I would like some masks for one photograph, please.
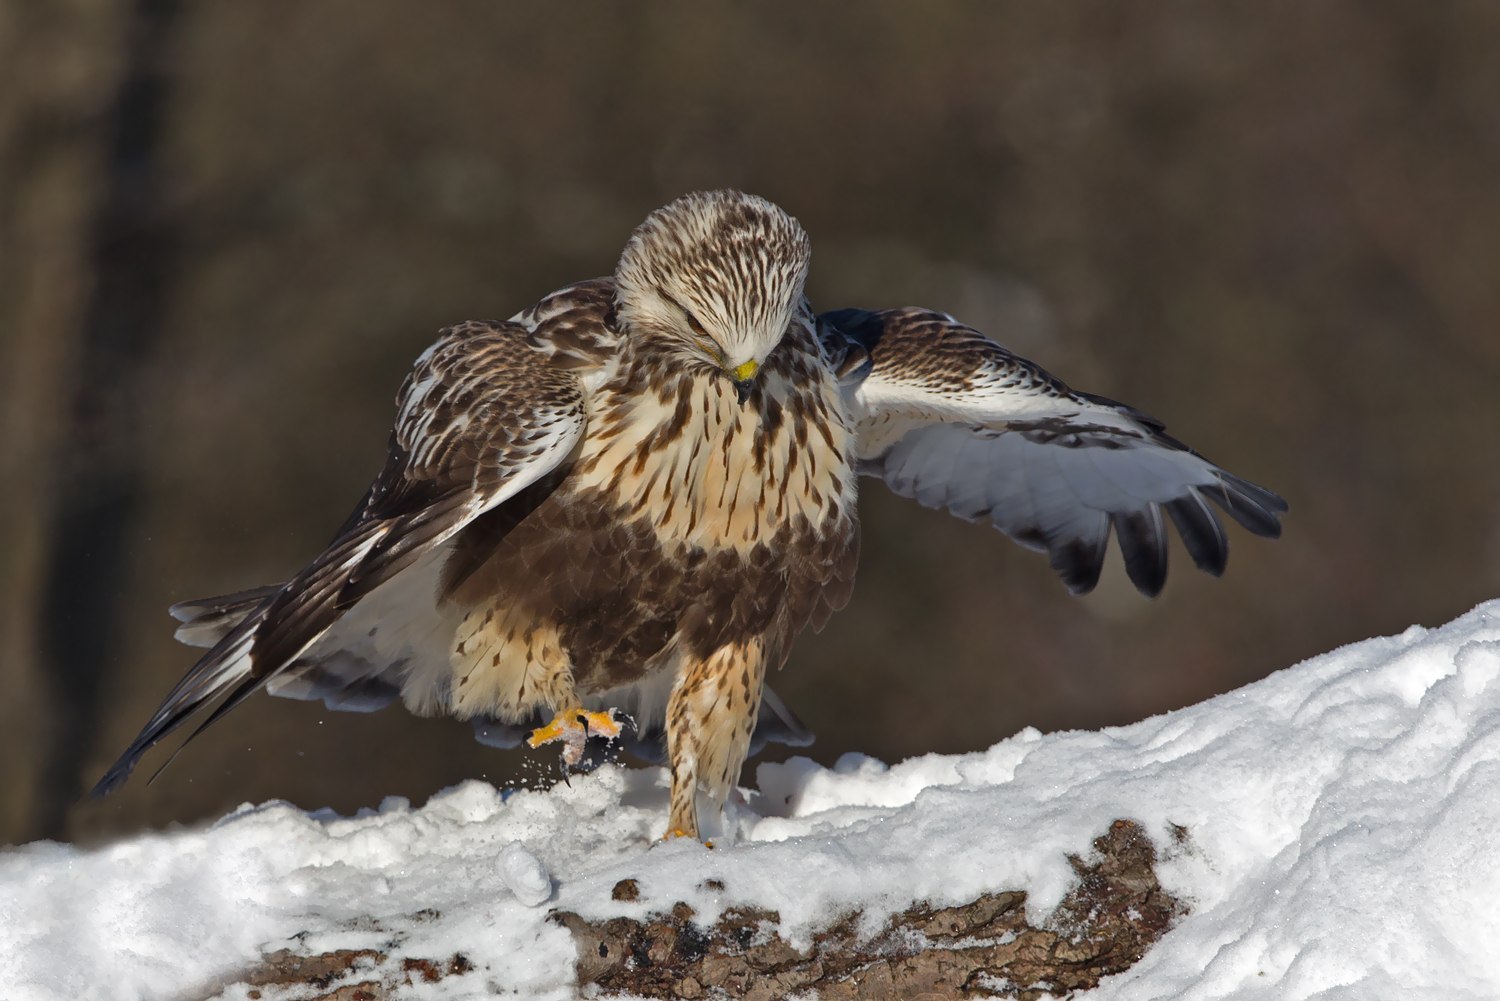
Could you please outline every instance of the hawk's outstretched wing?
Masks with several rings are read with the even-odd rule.
[[[1257,536],[1277,537],[1286,502],[1274,493],[1228,473],[1167,434],[1160,422],[1124,404],[1071,390],[1053,376],[943,313],[914,308],[877,311],[843,310],[820,315],[826,341],[847,338],[852,344],[832,345],[835,355],[867,352],[870,364],[843,383],[856,421],[861,472],[882,477],[894,492],[972,520],[986,519],[1021,544],[1046,553],[1072,593],[1087,593],[1098,581],[1111,529],[1117,535],[1130,580],[1145,594],[1155,596],[1163,587],[1167,564],[1167,517],[1175,524],[1198,568],[1219,575],[1229,554],[1226,533],[1208,499]]]
[[[585,425],[583,393],[577,379],[528,343],[528,330],[517,324],[471,322],[449,328],[419,359],[398,394],[398,414],[386,465],[359,506],[326,550],[283,586],[226,597],[220,617],[243,616],[178,683],[127,750],[94,788],[95,795],[109,792],[125,780],[141,755],[207,703],[224,697],[195,735],[295,661],[351,607],[472,521],[560,466],[580,439]],[[183,608],[182,617],[205,623],[197,635],[214,635],[214,609]],[[248,615],[233,605],[263,599]]]

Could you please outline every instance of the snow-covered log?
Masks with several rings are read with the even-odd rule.
[[[1142,928],[1167,929],[1130,964],[1102,966],[1091,997],[1121,1001],[1167,998],[1251,1001],[1500,997],[1500,861],[1491,834],[1500,824],[1500,603],[1489,603],[1445,626],[1347,646],[1210,701],[1129,726],[1095,732],[1019,733],[982,752],[886,764],[853,754],[826,769],[804,759],[759,766],[755,785],[731,806],[715,847],[655,840],[667,811],[663,773],[610,766],[551,790],[505,792],[476,781],[453,787],[418,808],[398,799],[348,818],[277,803],[243,807],[208,828],[141,835],[93,848],[41,842],[0,851],[0,996],[18,1001],[57,1001],[83,997],[272,999],[291,995],[259,973],[342,955],[349,961],[301,980],[298,996],[378,989],[406,998],[474,996],[567,999],[645,974],[615,951],[667,935],[730,934],[749,913],[791,969],[848,964],[845,982],[890,974],[926,951],[1003,970],[1005,935],[1043,944],[1089,941],[1076,901],[1121,856],[1109,839],[1154,845],[1154,891],[1139,866],[1126,882],[1180,915],[1169,923],[1135,906]],[[1015,967],[975,989],[1042,989],[1044,974]],[[727,969],[755,967],[754,938],[722,950]],[[659,969],[680,995],[698,973]],[[940,915],[960,925],[947,937],[925,924]],[[578,964],[580,937],[600,962]]]

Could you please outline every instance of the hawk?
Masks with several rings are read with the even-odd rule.
[[[505,322],[465,322],[443,331],[401,386],[387,463],[327,549],[284,584],[174,606],[182,641],[209,646],[95,789],[118,788],[145,751],[215,700],[197,734],[258,690],[359,710],[402,700],[411,711],[473,719],[481,736],[503,744],[531,724],[530,744],[562,741],[565,761],[576,765],[587,737],[620,733],[616,710],[630,714],[639,740],[663,739],[670,778],[669,836],[695,836],[723,804],[758,731],[803,741],[806,731],[765,684],[804,627],[818,628],[849,600],[859,551],[858,477],[877,477],[898,494],[996,527],[1022,545],[1045,553],[1073,593],[1095,586],[1113,533],[1132,583],[1149,596],[1164,586],[1170,519],[1198,568],[1223,572],[1229,542],[1212,502],[1256,536],[1278,536],[1284,500],[1201,457],[1137,409],[1076,390],[947,314],[916,308],[814,312],[804,294],[811,244],[800,223],[772,202],[732,190],[690,194],[654,212],[631,234],[612,276],[563,287]]]

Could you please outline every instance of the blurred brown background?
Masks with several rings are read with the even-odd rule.
[[[1193,571],[1180,549],[1163,598],[1139,599],[1113,564],[1095,596],[1071,600],[1044,562],[994,533],[867,489],[864,568],[853,605],[820,636],[805,638],[775,686],[819,733],[819,759],[856,749],[886,757],[981,748],[1028,725],[1049,729],[1125,723],[1233,688],[1343,642],[1447,619],[1500,592],[1500,6],[1485,2],[1002,3],[709,5],[294,2],[189,5],[157,0],[6,0],[0,7],[0,559],[0,838],[84,837],[212,816],[237,802],[275,797],[348,811],[394,793],[419,798],[467,776],[514,781],[525,762],[472,744],[466,725],[387,712],[365,717],[259,696],[214,728],[149,788],[159,749],[123,793],[101,803],[76,802],[194,658],[170,639],[169,602],[284,578],[327,539],[379,467],[397,384],[440,326],[468,317],[503,317],[567,281],[608,273],[629,230],[651,209],[692,188],[736,185],[776,199],[805,223],[816,246],[810,294],[820,308],[922,304],[950,310],[1083,388],[1133,402],[1231,470],[1282,492],[1293,504],[1282,542],[1265,544],[1235,529],[1229,575],[1219,582]]]

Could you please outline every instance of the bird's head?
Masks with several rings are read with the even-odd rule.
[[[793,320],[802,296],[811,254],[810,241],[800,224],[778,206],[762,198],[731,190],[691,193],[653,212],[632,234],[616,267],[617,316],[624,329],[668,346],[673,353],[717,369],[738,386],[742,399],[762,366]]]

